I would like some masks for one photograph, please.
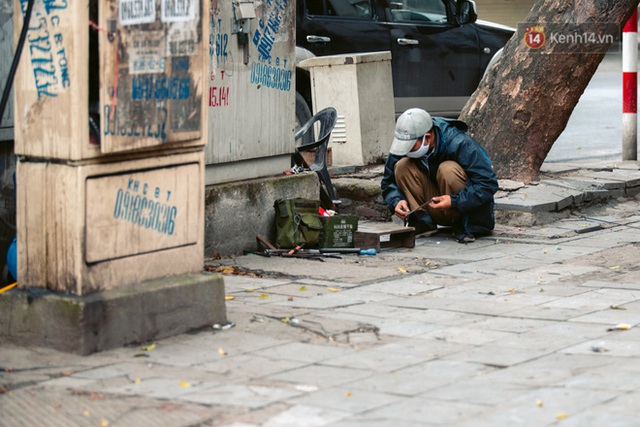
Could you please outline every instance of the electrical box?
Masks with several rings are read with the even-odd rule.
[[[104,157],[109,154],[146,150],[163,150],[204,145],[207,126],[202,115],[205,105],[206,46],[204,42],[202,3],[198,0],[107,0],[98,2],[35,1],[24,51],[15,84],[16,96],[16,155],[74,161]],[[25,12],[27,0],[15,0],[15,10]],[[22,13],[16,13],[16,28],[22,27]]]
[[[205,84],[207,72],[206,27],[203,20],[209,16],[208,0],[127,0],[73,1],[36,1],[16,81],[15,150],[18,157],[17,172],[18,280],[22,287],[45,287],[50,290],[84,295],[165,277],[201,272],[204,253],[204,148],[207,132]],[[25,10],[28,0],[15,0],[16,11]],[[16,13],[16,27],[22,27],[22,13]]]
[[[365,53],[323,56],[305,59],[298,64],[301,68],[309,69],[311,78],[314,113],[330,106],[338,110],[338,119],[331,136],[332,164],[336,166],[341,165],[365,165],[375,163],[386,155],[394,135],[395,123],[391,62],[391,53],[387,51]]]
[[[205,149],[205,157],[207,165],[207,184],[278,174],[290,167],[290,157],[294,151],[295,103],[295,2],[291,0],[230,0],[214,2],[211,14],[209,42],[208,111],[209,143]],[[231,166],[225,169],[225,165],[233,165],[239,161],[246,161],[246,167],[240,168]],[[209,173],[210,165],[215,173]]]

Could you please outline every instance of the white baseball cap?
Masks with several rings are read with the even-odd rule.
[[[395,133],[395,137],[389,150],[390,154],[401,156],[405,156],[413,147],[417,139],[421,137],[426,133],[431,130],[433,123],[431,115],[424,110],[417,108],[413,108],[405,111],[398,119],[396,123]]]

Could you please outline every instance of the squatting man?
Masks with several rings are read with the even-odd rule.
[[[452,227],[455,239],[461,243],[475,242],[475,236],[486,235],[494,229],[494,195],[498,189],[497,179],[488,156],[476,140],[466,133],[468,127],[463,121],[434,117],[422,109],[413,108],[404,112],[396,122],[395,137],[390,148],[381,184],[382,194],[387,205],[394,214],[416,229],[416,235],[436,230],[438,225]]]

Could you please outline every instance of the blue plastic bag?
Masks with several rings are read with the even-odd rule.
[[[17,237],[14,237],[13,241],[9,247],[7,254],[7,263],[8,269],[12,277],[17,281]]]

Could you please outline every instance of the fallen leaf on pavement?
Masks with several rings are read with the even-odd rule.
[[[235,296],[230,295],[226,295],[225,297],[225,301],[227,301],[234,300],[235,298]]]
[[[224,356],[228,354],[226,353],[228,352],[224,351],[220,346],[217,351],[219,355]]]
[[[142,349],[144,351],[153,351],[156,347],[156,343],[154,343],[152,344],[147,346],[143,346]]]

